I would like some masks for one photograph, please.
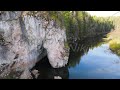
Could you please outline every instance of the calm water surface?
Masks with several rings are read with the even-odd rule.
[[[109,48],[109,44],[105,43],[103,43],[101,38],[90,38],[83,41],[78,42],[78,48],[76,48],[81,50],[77,51],[71,51],[70,57],[69,61],[68,66],[58,69],[53,69],[50,65],[48,61],[47,57],[46,57],[37,64],[36,63],[35,69],[39,70],[40,74],[38,78],[39,79],[52,79],[56,76],[59,76],[64,79],[115,79],[120,78],[120,57],[113,53],[112,52]],[[81,48],[82,46],[82,50]]]
[[[112,78],[110,79],[115,78],[120,78],[120,57],[119,57],[111,52],[109,49],[109,45],[107,44],[103,44],[98,47],[93,49],[89,49],[88,53],[82,56],[79,63],[74,66],[75,67],[70,67],[69,70],[69,78],[72,79],[95,79],[93,78],[97,79],[101,78],[102,79],[106,78],[107,79]]]

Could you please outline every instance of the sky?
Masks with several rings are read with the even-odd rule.
[[[116,15],[113,16],[120,16],[120,11],[85,11],[91,14],[92,16],[96,15],[94,16],[103,16],[101,17],[112,16],[114,14]],[[119,13],[117,13],[117,12],[118,12]],[[116,14],[115,14],[115,13],[116,13]]]

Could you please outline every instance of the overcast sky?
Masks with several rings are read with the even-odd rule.
[[[114,16],[120,16],[120,12],[118,11],[86,11],[89,13],[93,16],[93,15],[105,17],[108,16],[112,16],[114,13],[115,15]],[[117,12],[118,12],[119,13],[117,13]],[[115,13],[116,13],[116,14],[115,14]]]

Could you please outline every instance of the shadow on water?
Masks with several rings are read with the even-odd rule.
[[[36,64],[36,66],[32,69],[35,69],[39,71],[40,73],[40,74],[37,79],[54,79],[56,75],[57,76],[58,76],[62,78],[63,79],[68,79],[69,77],[69,72],[67,67],[65,67],[57,69],[51,67],[51,65],[50,65],[47,57],[44,58]]]

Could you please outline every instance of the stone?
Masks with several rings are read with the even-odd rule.
[[[5,64],[12,64],[15,60],[15,64],[12,67],[12,69],[21,70],[23,70],[23,73],[20,78],[28,78],[26,77],[31,78],[30,71],[35,65],[37,62],[47,55],[48,58],[50,63],[53,68],[58,68],[63,67],[68,63],[69,53],[69,48],[65,48],[66,36],[65,28],[57,27],[54,26],[54,22],[53,20],[47,21],[43,18],[41,17],[42,13],[38,16],[34,15],[34,16],[26,13],[30,13],[32,11],[1,11],[0,18],[0,37],[4,39],[4,45],[1,45],[0,43],[0,65]]]
[[[59,76],[54,76],[54,79],[63,79]]]
[[[38,70],[32,70],[32,72],[31,72],[34,76],[36,79],[37,79],[39,75],[40,75]]]

